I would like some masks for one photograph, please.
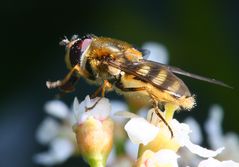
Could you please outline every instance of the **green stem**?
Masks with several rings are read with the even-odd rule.
[[[98,159],[95,158],[91,158],[93,159],[89,159],[88,162],[90,166],[91,167],[105,167],[106,165],[106,160],[101,158],[96,158]]]

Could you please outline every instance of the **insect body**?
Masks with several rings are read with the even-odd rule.
[[[95,92],[95,96],[101,92],[103,97],[106,90],[116,90],[117,92],[125,94],[135,93],[139,96],[142,96],[146,98],[150,98],[153,102],[155,108],[157,108],[159,103],[165,104],[166,103],[171,103],[186,109],[190,109],[194,106],[195,101],[189,90],[182,80],[177,77],[174,73],[179,74],[225,86],[227,86],[222,82],[192,74],[184,71],[178,68],[169,66],[144,59],[143,53],[128,43],[110,38],[102,37],[98,37],[94,35],[88,35],[80,39],[75,36],[69,41],[65,39],[60,43],[66,45],[66,54],[65,59],[67,66],[70,70],[70,71],[64,79],[60,81],[51,82],[47,81],[47,88],[59,88],[65,92],[70,92],[74,90],[74,86],[81,75],[90,82],[100,85],[99,89]],[[162,116],[158,114],[159,116],[169,128],[172,134],[172,130]]]

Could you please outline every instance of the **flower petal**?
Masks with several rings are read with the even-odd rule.
[[[73,104],[73,109],[76,120],[78,120],[79,117],[80,119],[80,117],[84,111],[84,107],[82,104],[81,107],[78,100],[75,96]]]
[[[196,120],[191,117],[188,117],[184,122],[189,125],[189,126],[192,131],[193,132],[189,134],[191,141],[197,144],[200,144],[201,143],[203,139],[202,138],[202,133],[200,127],[200,126],[196,121]]]
[[[74,152],[75,150],[74,146],[69,140],[65,139],[55,139],[55,140],[51,142],[50,149],[49,151],[42,153],[40,153],[34,156],[33,159],[36,163],[44,165],[52,166],[53,165],[60,164],[67,160]]]
[[[224,140],[225,150],[221,156],[219,156],[224,158],[238,161],[239,159],[239,137],[236,133],[231,132],[227,133],[224,137]]]
[[[205,158],[211,157],[215,157],[216,156],[224,150],[224,148],[223,147],[218,149],[215,151],[204,148],[198,145],[194,144],[189,140],[188,139],[185,143],[185,147],[187,148],[193,153]]]
[[[41,124],[38,128],[36,134],[36,138],[38,142],[42,144],[46,144],[48,143],[56,137],[59,131],[60,127],[59,123],[53,119],[49,117],[47,117]]]
[[[211,150],[209,150],[198,145],[194,144],[190,141],[189,134],[191,131],[190,127],[186,124],[182,123],[180,123],[176,120],[174,118],[171,122],[172,129],[174,129],[175,139],[180,143],[181,147],[185,146],[190,151],[195,154],[199,155],[199,156],[207,158],[209,157],[213,157],[221,153],[224,148],[220,148],[215,151]]]
[[[191,132],[190,128],[187,124],[183,123],[179,123],[176,119],[173,119],[170,123],[171,126],[174,132],[174,137],[181,146],[184,146],[186,141],[190,140],[189,139],[189,133]]]
[[[97,97],[93,99],[90,99],[89,95],[87,96],[86,97],[84,101],[83,101],[79,104],[77,99],[75,98],[73,105],[73,109],[77,120],[77,123],[80,124],[82,123],[90,117],[92,117],[98,120],[103,120],[107,118],[108,118],[109,115],[111,110],[111,106],[109,101],[107,98],[103,98]]]
[[[47,113],[58,118],[63,119],[67,117],[69,113],[69,108],[61,101],[57,100],[53,100],[48,102],[47,102],[44,107],[46,111],[46,113]]]
[[[206,160],[204,160],[199,163],[198,167],[239,167],[239,163],[237,163],[235,162],[230,160],[226,161],[219,161],[213,158],[209,158]]]
[[[130,121],[129,120],[125,126],[125,129],[131,141],[136,144],[140,144],[141,143],[145,145],[147,144],[154,139],[159,131],[159,128],[158,128],[153,125],[149,123],[144,119],[139,117],[134,117],[136,118],[132,118]]]
[[[36,154],[33,158],[33,160],[35,163],[47,166],[52,166],[56,164],[58,164],[58,163],[54,158],[50,152],[43,152],[45,153],[40,153]]]
[[[166,149],[163,149],[159,151],[155,154],[156,159],[157,157],[158,163],[159,164],[163,166],[166,165],[169,165],[173,167],[178,167],[177,159],[181,156],[179,156],[174,152],[174,151]]]
[[[223,110],[221,106],[216,104],[210,108],[210,110],[209,117],[205,125],[205,129],[208,135],[208,140],[209,144],[213,149],[224,146],[225,147],[225,151],[223,151],[223,153],[219,155],[220,159],[227,159],[238,160],[239,158],[239,136],[235,133],[232,132],[228,133],[225,136],[223,133],[222,123],[223,119]]]
[[[222,128],[223,110],[219,105],[213,105],[210,110],[209,117],[205,125],[205,130],[207,133],[208,137],[208,141],[210,145],[213,149],[215,149],[224,145],[224,142]]]
[[[110,114],[111,109],[111,105],[109,101],[109,99],[105,98],[101,98],[97,105],[91,110],[92,114],[92,117],[93,115],[95,119],[102,120],[106,119]],[[88,107],[90,107],[96,103],[99,99],[100,98],[96,98],[91,101],[91,105]]]
[[[74,152],[75,150],[74,144],[70,141],[66,139],[61,139],[57,138],[59,139],[54,140],[51,145],[51,149],[52,151],[55,155],[55,156],[57,160],[62,162],[69,158]]]

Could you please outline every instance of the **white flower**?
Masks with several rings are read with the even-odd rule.
[[[125,130],[126,130],[129,137],[133,143],[139,144],[143,144],[145,145],[154,140],[157,135],[159,132],[163,134],[167,139],[169,144],[171,143],[175,143],[179,144],[180,147],[185,147],[191,152],[205,158],[209,157],[213,157],[220,153],[223,149],[224,148],[220,148],[215,151],[209,150],[198,145],[194,144],[190,141],[189,133],[191,132],[190,128],[187,124],[181,123],[180,123],[175,119],[171,120],[171,122],[168,122],[174,133],[174,135],[173,139],[170,139],[170,133],[167,126],[155,126],[144,119],[139,117],[133,117],[135,118],[131,118],[125,126]]]
[[[150,51],[150,54],[149,54],[147,59],[150,60],[164,64],[168,64],[169,58],[168,51],[164,45],[154,42],[146,42],[148,43],[144,43],[142,47],[144,49],[146,49]]]
[[[37,130],[36,134],[36,138],[38,142],[44,145],[49,145],[49,149],[45,152],[36,154],[33,158],[34,162],[38,163],[39,164],[50,166],[57,164],[63,163],[65,161],[70,157],[77,151],[75,148],[76,143],[74,138],[74,134],[72,131],[72,124],[73,112],[62,102],[58,100],[53,100],[48,102],[47,102],[44,107],[47,113],[50,115],[59,119],[61,119],[61,123],[51,117],[46,117],[40,125]]]
[[[219,161],[213,158],[209,158],[206,160],[204,160],[199,163],[198,167],[239,167],[239,163],[237,163],[235,162],[230,160],[226,161]]]
[[[143,118],[137,117],[136,118],[132,118],[125,126],[125,129],[128,134],[129,137],[131,141],[135,144],[141,144],[141,143],[145,145],[147,144],[154,139],[159,131],[159,129],[153,125],[147,122],[148,121]],[[145,136],[145,132],[147,133]]]
[[[205,130],[207,133],[208,137],[208,141],[210,145],[213,149],[217,147],[225,146],[225,148],[226,148],[224,152],[218,156],[218,158],[223,160],[227,159],[231,159],[237,161],[239,160],[239,137],[236,133],[230,132],[225,135],[223,133],[222,126],[223,114],[223,110],[221,106],[217,105],[213,105],[210,110],[209,113],[209,117],[205,125]]]
[[[90,117],[92,117],[97,120],[103,120],[109,117],[111,109],[111,106],[108,99],[107,98],[103,98],[97,97],[91,100],[89,96],[86,96],[85,100],[80,103],[80,105],[76,97],[74,100],[73,107],[77,123],[78,124],[80,124],[87,120]]]
[[[35,162],[43,165],[50,166],[63,163],[65,161],[75,152],[75,147],[72,141],[62,138],[55,138],[50,144],[50,149],[46,152],[41,153],[37,154],[33,157]]]

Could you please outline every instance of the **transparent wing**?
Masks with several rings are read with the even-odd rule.
[[[196,79],[204,81],[218,85],[230,88],[232,88],[232,87],[228,85],[221,81],[216,80],[212,78],[209,78],[205,77],[195,74],[190,73],[181,69],[177,67],[171,66],[166,65],[151,61],[145,60],[141,60],[144,62],[152,62],[150,63],[157,65],[155,64],[160,64],[160,65],[165,67],[166,68],[170,71],[176,74],[184,75],[185,76]]]
[[[186,96],[191,96],[191,95],[187,87],[182,80],[172,73],[169,69],[162,65],[161,64],[152,62],[153,61],[144,60],[136,62],[127,61],[126,59],[119,59],[117,60],[111,60],[107,63],[112,66],[121,70],[128,74],[134,75],[135,79],[143,81],[151,84],[162,91],[167,91],[168,93],[177,97]]]

